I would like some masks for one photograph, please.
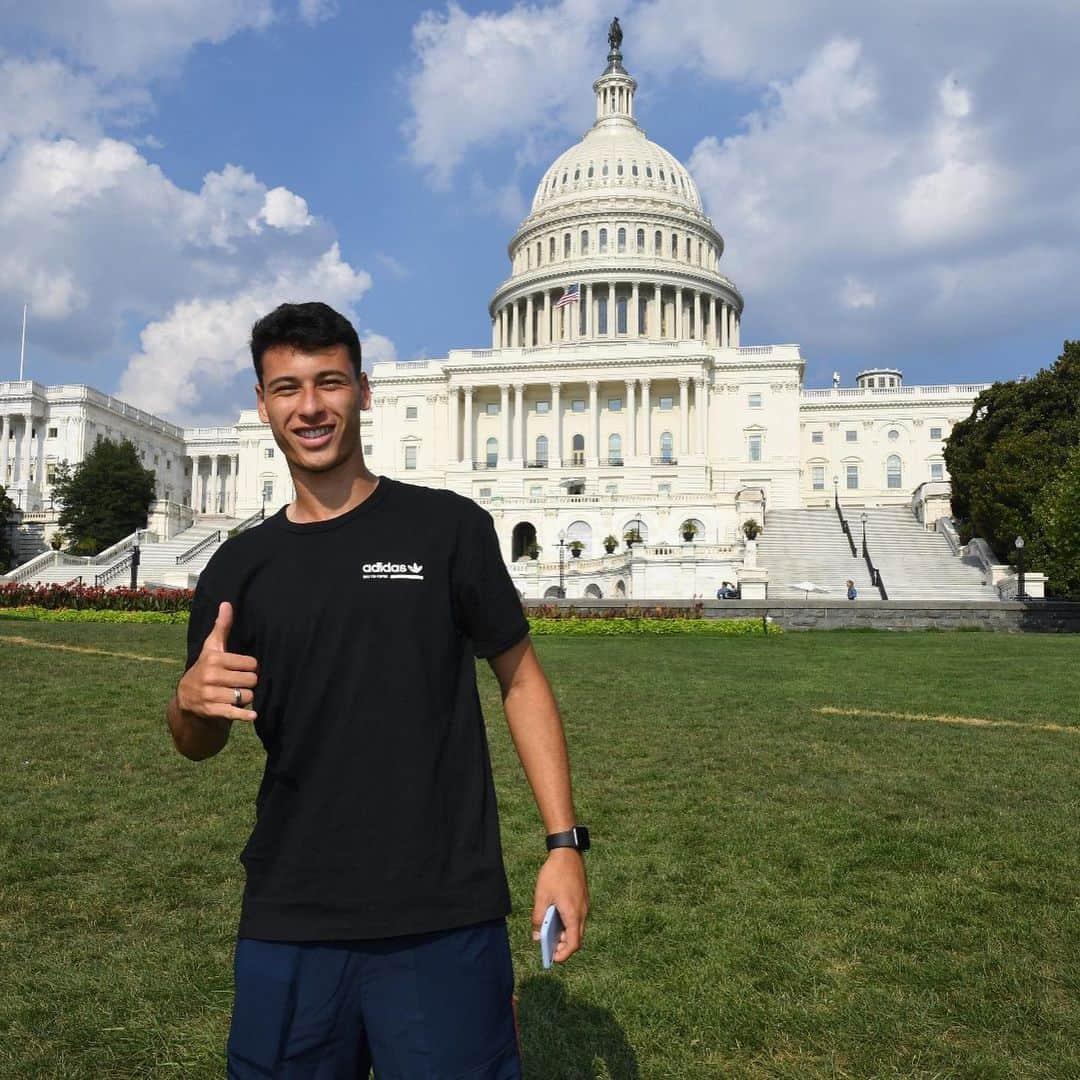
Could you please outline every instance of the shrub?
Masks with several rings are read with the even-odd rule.
[[[714,620],[672,617],[668,618],[554,618],[529,616],[530,630],[533,635],[599,635],[603,636],[697,634],[738,636],[747,635],[775,635],[783,632],[778,625],[758,619]]]
[[[60,609],[163,612],[189,612],[193,594],[193,590],[139,588],[134,590],[125,587],[107,589],[101,586],[31,585],[8,583],[0,586],[0,609],[8,608],[31,607],[52,610]]]

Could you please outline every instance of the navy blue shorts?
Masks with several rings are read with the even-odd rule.
[[[238,938],[235,955],[235,1001],[227,1051],[229,1077],[244,1080],[264,1077],[313,1080],[367,1080],[372,1066],[377,1080],[519,1080],[521,1072],[512,1008],[513,974],[505,919],[457,929],[381,940],[317,942],[283,942]]]

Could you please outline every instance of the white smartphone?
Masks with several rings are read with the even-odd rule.
[[[554,961],[554,956],[559,939],[564,927],[562,920],[554,904],[549,906],[545,914],[540,930],[540,940],[542,964],[545,969],[550,968]]]

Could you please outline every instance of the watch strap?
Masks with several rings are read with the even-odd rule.
[[[549,851],[562,847],[570,847],[582,852],[590,849],[590,843],[589,830],[584,826],[577,825],[566,831],[550,834],[546,838],[546,846]]]

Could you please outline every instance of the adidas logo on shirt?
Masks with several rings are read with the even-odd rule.
[[[362,579],[392,579],[423,580],[423,565],[416,562],[402,563],[377,561],[372,563],[365,563],[362,567]]]

